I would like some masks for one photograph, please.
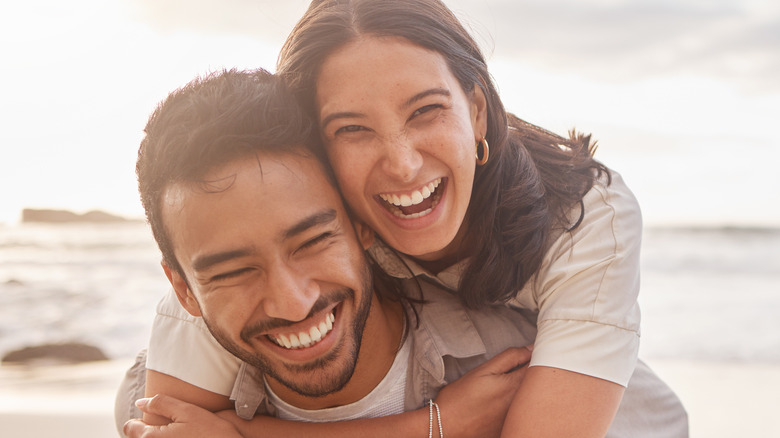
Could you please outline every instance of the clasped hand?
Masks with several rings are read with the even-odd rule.
[[[209,411],[193,404],[187,403],[172,397],[160,394],[150,398],[138,400],[136,404],[144,413],[158,415],[172,420],[171,424],[159,426],[148,425],[139,419],[134,419],[125,423],[123,431],[128,438],[170,438],[177,437],[200,438],[241,438],[242,436],[232,423]]]

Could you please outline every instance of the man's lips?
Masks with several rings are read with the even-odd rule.
[[[307,348],[317,344],[333,329],[333,324],[335,321],[334,308],[320,316],[317,320],[313,321],[309,327],[301,330],[291,331],[285,333],[280,330],[280,332],[266,335],[271,341],[284,348],[289,349],[296,349]]]
[[[415,190],[404,193],[380,193],[376,197],[383,206],[396,217],[404,219],[413,219],[421,217],[431,213],[438,203],[441,198],[441,192],[447,182],[447,178],[438,178]]]

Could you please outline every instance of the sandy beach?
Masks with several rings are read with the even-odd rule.
[[[688,411],[690,426],[690,438],[780,437],[780,422],[776,421],[776,417],[780,411],[780,366],[774,365],[742,364],[716,364],[701,362],[661,360],[648,360],[647,362],[677,393]]]
[[[0,366],[0,437],[17,438],[49,437],[70,438],[102,438],[119,436],[114,425],[113,410],[116,389],[132,359],[69,365]]]
[[[0,367],[0,436],[19,438],[35,437],[82,438],[117,437],[113,419],[114,391],[132,359],[125,359],[70,366]],[[780,423],[775,420],[780,404],[780,366],[748,364],[720,364],[667,360],[647,360],[648,364],[679,394],[689,412],[692,438],[780,437]]]

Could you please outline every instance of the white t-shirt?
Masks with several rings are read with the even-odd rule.
[[[538,331],[531,364],[564,369],[611,381],[626,387],[635,367],[638,354],[640,315],[637,299],[639,288],[639,258],[642,227],[641,212],[634,196],[616,172],[612,172],[611,186],[598,181],[583,199],[585,214],[583,222],[572,232],[562,234],[551,246],[537,275],[508,304],[536,314]],[[229,396],[239,368],[239,361],[217,343],[210,334],[202,320],[191,316],[182,308],[172,291],[159,304],[148,353],[147,368],[175,377],[218,394]],[[412,262],[407,260],[415,275],[426,275],[450,289],[456,289],[465,262],[461,262],[433,276]],[[409,275],[406,271],[393,272],[392,263],[379,262],[393,275]],[[375,246],[370,249],[380,259],[383,248]],[[572,218],[579,217],[580,209],[578,205],[572,212]]]

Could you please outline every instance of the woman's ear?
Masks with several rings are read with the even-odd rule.
[[[375,239],[375,234],[373,230],[368,225],[361,221],[357,219],[353,219],[353,225],[358,239],[362,246],[364,250],[367,250],[373,243]]]
[[[179,273],[172,269],[163,261],[161,264],[166,276],[171,284],[176,294],[179,301],[188,313],[194,316],[202,316],[202,314],[198,303],[194,295],[191,291],[186,281]]]
[[[480,87],[478,83],[475,83],[471,98],[471,113],[472,123],[475,135],[475,143],[480,141],[487,134],[487,101],[484,93],[482,87]]]

